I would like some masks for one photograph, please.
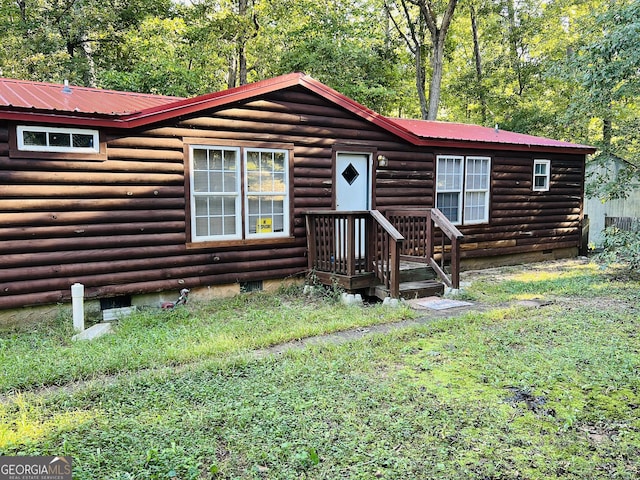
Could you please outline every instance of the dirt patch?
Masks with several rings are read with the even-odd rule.
[[[544,407],[547,401],[545,396],[538,396],[534,395],[527,389],[523,389],[516,387],[506,387],[513,394],[505,399],[505,401],[513,406],[518,406],[523,405],[529,410],[537,414],[555,416],[555,411],[552,409]]]
[[[579,266],[588,264],[590,260],[584,257],[570,259],[552,260],[542,262],[527,264],[498,267],[479,270],[471,270],[461,272],[460,277],[462,282],[467,283],[471,283],[479,281],[494,282],[499,282],[512,279],[526,271],[547,272],[551,272],[555,273],[569,271]]]

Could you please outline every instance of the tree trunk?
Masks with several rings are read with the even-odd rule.
[[[431,3],[424,0],[419,0],[418,4],[420,8],[421,16],[424,20],[429,30],[433,49],[431,61],[432,75],[429,90],[429,106],[427,116],[427,120],[435,120],[437,117],[440,96],[443,67],[444,50],[446,35],[455,11],[458,0],[449,0],[446,10],[443,15],[440,27],[437,23],[437,14],[433,12]]]
[[[236,60],[235,56],[231,56],[231,58],[229,58],[229,66],[227,83],[227,87],[230,89],[235,87],[236,85],[237,73],[236,64]]]
[[[432,75],[429,88],[429,102],[427,116],[426,120],[436,120],[437,116],[441,90],[441,83],[443,72],[444,43],[444,39],[441,40],[443,41],[432,39],[434,48],[431,59],[431,65]]]
[[[508,40],[510,48],[510,56],[512,67],[516,75],[518,83],[518,95],[522,95],[524,88],[524,81],[522,75],[522,71],[520,63],[520,54],[518,50],[519,45],[516,18],[516,9],[514,0],[507,0]]]
[[[243,43],[238,45],[238,59],[239,69],[238,67],[239,73],[239,85],[245,85],[247,82],[247,63],[245,51],[245,47]]]
[[[408,3],[417,5],[415,0],[400,0],[400,6],[393,2],[395,8],[401,11],[407,23],[408,33],[404,32],[391,13],[390,3],[385,0],[385,8],[388,14],[387,19],[392,22],[396,30],[414,56],[415,74],[415,82],[420,105],[421,115],[424,120],[428,117],[428,102],[425,93],[426,76],[425,65],[425,37],[424,20],[421,13],[418,17],[417,21],[413,21]]]
[[[603,139],[603,150],[608,153],[611,152],[612,132],[613,132],[612,121],[611,117],[603,118],[603,127],[602,131]]]
[[[415,57],[416,79],[416,84],[420,105],[422,119],[428,119],[428,104],[425,92],[426,74],[423,59],[423,46],[419,45],[416,49]]]
[[[23,24],[26,24],[27,20],[26,11],[26,0],[20,0],[16,1],[16,3],[19,7],[21,20]]]
[[[247,62],[245,49],[246,35],[241,33],[237,39],[237,60],[239,81],[239,85],[243,85],[247,83]],[[247,0],[238,0],[238,13],[241,19],[247,16]]]
[[[93,56],[93,52],[89,41],[85,32],[80,42],[80,46],[87,60],[88,70],[86,74],[85,80],[85,84],[90,87],[95,88],[97,87],[97,78],[95,62]]]
[[[483,125],[486,125],[487,110],[485,94],[484,94],[482,66],[478,32],[475,9],[473,5],[470,5],[470,17],[472,30],[474,49],[474,55],[476,72],[477,90],[478,98],[481,108],[481,120]]]

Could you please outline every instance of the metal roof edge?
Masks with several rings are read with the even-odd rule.
[[[300,78],[305,75],[301,73],[293,73],[221,91],[207,94],[187,99],[182,99],[175,102],[153,107],[130,114],[122,116],[116,120],[114,125],[123,128],[132,128],[208,109],[238,101],[246,100],[252,97],[300,84]]]
[[[308,75],[304,75],[300,80],[301,85],[328,100],[329,100],[366,120],[377,125],[385,130],[398,136],[411,143],[416,144],[420,141],[419,137],[404,127],[398,124],[391,119],[380,114],[374,111],[337,91]]]
[[[48,111],[49,113],[37,110],[7,111],[0,110],[0,120],[4,120],[20,122],[41,123],[50,124],[54,123],[67,125],[101,127],[110,127],[114,126],[114,117],[110,116],[98,116],[94,114],[82,115],[78,114],[74,115],[69,112]]]
[[[485,150],[513,151],[528,152],[551,153],[563,153],[592,154],[598,150],[594,147],[578,144],[574,144],[568,143],[564,145],[553,146],[549,145],[543,145],[523,144],[500,142],[491,142],[476,140],[444,139],[428,139],[421,137],[419,142],[415,145],[419,146],[464,148],[476,150],[480,149]]]
[[[139,127],[248,99],[258,96],[294,86],[300,86],[316,94],[338,106],[394,135],[416,146],[444,147],[503,150],[592,154],[598,149],[593,147],[566,142],[562,145],[539,145],[523,143],[495,142],[488,140],[470,140],[451,138],[431,137],[417,133],[401,124],[400,120],[384,116],[346,96],[310,76],[300,72],[295,72],[225,90],[190,98],[181,98],[165,103],[144,109],[136,112],[110,115],[50,110],[46,111],[6,106],[0,106],[0,119],[35,122],[71,124],[122,129]]]

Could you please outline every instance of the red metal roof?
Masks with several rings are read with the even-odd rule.
[[[0,106],[21,109],[41,111],[52,111],[61,113],[84,114],[93,114],[103,116],[117,116],[129,114],[153,107],[174,102],[180,98],[174,97],[99,89],[48,83],[0,78]]]
[[[593,150],[592,147],[536,136],[512,132],[505,130],[474,125],[448,122],[392,118],[391,120],[416,135],[424,139],[437,139],[458,141],[491,143],[496,144],[523,145],[534,147],[569,148],[581,148]]]
[[[187,99],[174,97],[69,86],[70,92],[62,85],[0,78],[0,118],[24,121],[70,124],[78,123],[100,127],[133,128],[243,101],[276,91],[297,86],[301,86],[414,145],[482,148],[504,150],[559,151],[584,154],[595,152],[593,147],[528,135],[465,124],[393,118],[382,116],[303,73],[292,73],[227,90]]]

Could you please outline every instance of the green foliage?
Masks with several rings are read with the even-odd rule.
[[[637,347],[639,283],[613,279],[605,272],[591,266],[563,267],[561,277],[553,279],[551,267],[538,276],[532,268],[506,270],[523,283],[508,289],[553,299],[553,285],[575,292],[570,299],[538,308],[502,308],[430,322],[421,326],[340,345],[321,345],[262,359],[214,358],[196,365],[132,375],[67,392],[13,396],[0,403],[0,450],[5,454],[70,454],[74,460],[74,477],[80,480],[98,478],[273,478],[368,478],[480,479],[493,478],[564,479],[634,479],[639,475],[640,431],[636,408],[640,399],[640,353]],[[240,312],[256,300],[244,294],[226,306]],[[167,320],[178,324],[193,315],[192,311]],[[496,293],[503,283],[494,279]],[[593,292],[605,292],[594,300]],[[525,275],[532,284],[525,288]],[[279,299],[270,304],[277,310]]]
[[[0,376],[0,392],[14,391],[41,386],[62,385],[73,381],[94,379],[104,375],[131,372],[168,365],[181,365],[213,358],[223,358],[242,354],[250,349],[260,348],[300,338],[362,326],[401,320],[414,315],[407,307],[395,310],[376,306],[361,308],[346,308],[337,301],[329,301],[323,296],[309,297],[301,295],[299,289],[294,292],[286,291],[277,296],[264,293],[243,294],[229,299],[214,300],[208,303],[193,302],[185,307],[168,310],[150,309],[140,311],[119,321],[115,328],[115,333],[91,342],[71,342],[71,318],[63,314],[54,322],[30,327],[23,331],[7,332],[0,337],[0,363],[7,366]]]
[[[187,97],[224,89],[225,60],[216,56],[215,51],[204,43],[198,28],[190,26],[182,18],[161,19],[154,17],[149,17],[142,22],[138,29],[124,35],[118,49],[118,61],[100,73],[99,84],[105,88],[161,94]]]
[[[604,155],[614,154],[636,165],[640,165],[640,136],[638,132],[638,100],[640,96],[640,53],[637,48],[640,37],[640,6],[639,2],[620,0],[606,5],[598,15],[586,14],[577,21],[584,32],[576,41],[570,55],[561,63],[562,67],[557,73],[560,77],[568,80],[574,89],[565,116],[568,121],[595,127],[595,131],[590,134],[590,141],[601,147]]]
[[[636,221],[635,228],[630,231],[622,230],[614,226],[606,228],[603,233],[603,252],[599,255],[598,259],[606,264],[621,264],[632,271],[637,271],[640,267],[640,226]]]
[[[265,13],[271,21],[264,24],[262,32],[264,36],[256,39],[257,47],[256,55],[258,67],[264,69],[265,75],[274,75],[298,71],[304,72],[338,90],[342,93],[379,112],[391,112],[401,104],[402,98],[398,90],[400,81],[400,58],[395,45],[388,40],[380,26],[385,20],[381,2],[377,0],[350,2],[339,0],[323,1],[313,0],[277,2]]]

